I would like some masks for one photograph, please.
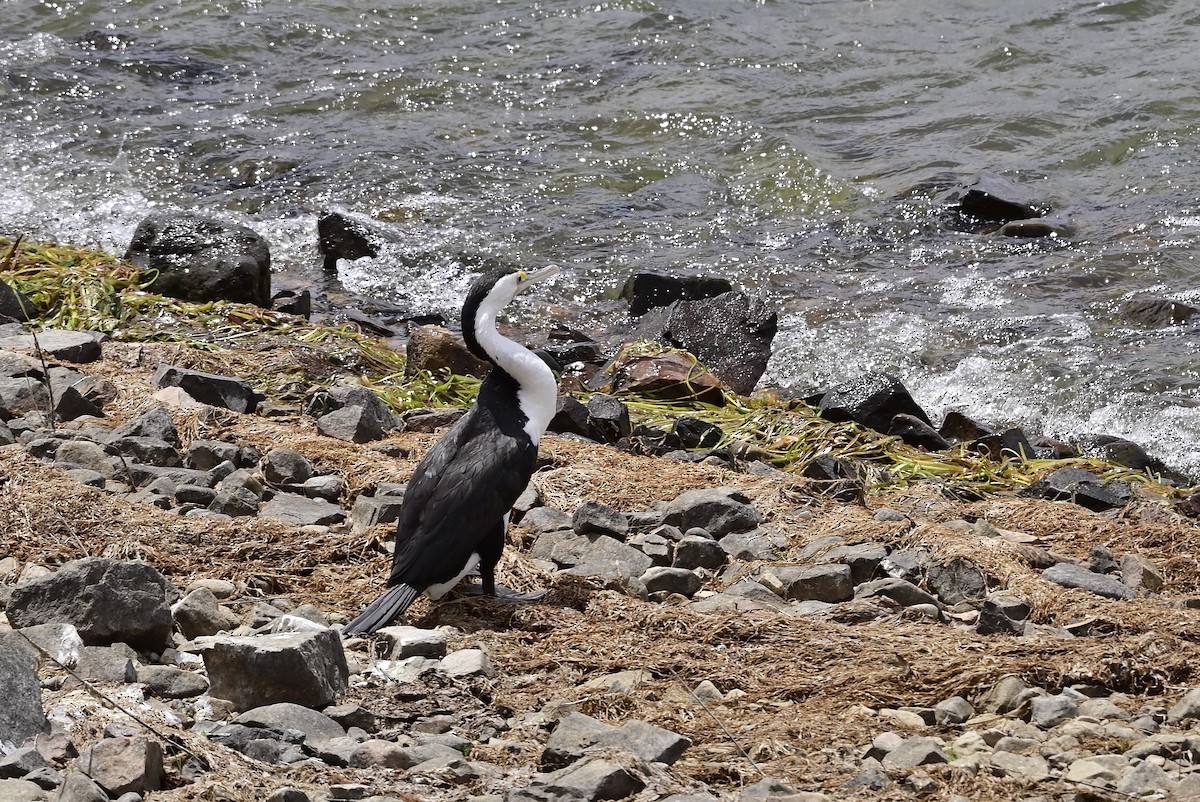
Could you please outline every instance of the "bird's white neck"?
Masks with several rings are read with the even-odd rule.
[[[489,354],[496,365],[515,379],[519,385],[518,398],[521,410],[529,417],[524,429],[536,446],[555,413],[557,402],[557,386],[552,371],[539,357],[529,350],[499,333],[496,323],[497,316],[503,306],[488,299],[480,307],[475,334],[477,340],[484,351]]]

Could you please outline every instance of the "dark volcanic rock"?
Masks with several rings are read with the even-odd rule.
[[[1101,596],[1117,599],[1132,599],[1136,594],[1120,580],[1112,576],[1095,573],[1082,566],[1069,563],[1060,563],[1042,571],[1042,578],[1064,587],[1082,589]]]
[[[1078,468],[1067,467],[1057,470],[1021,490],[1018,495],[1026,497],[1071,501],[1094,511],[1100,511],[1125,507],[1132,495],[1132,490],[1127,483],[1120,481],[1105,482],[1091,472]]]
[[[1000,459],[1006,457],[1014,457],[1033,458],[1035,454],[1035,449],[1022,429],[1014,427],[998,433],[985,434],[970,444],[971,450],[988,455],[994,459]]]
[[[727,279],[702,276],[669,276],[662,273],[634,273],[624,284],[620,296],[630,302],[630,315],[639,316],[654,307],[664,307],[681,300],[694,300],[716,296],[732,291],[732,286]]]
[[[32,650],[19,635],[9,632],[0,632],[0,699],[4,700],[0,707],[0,742],[18,745],[50,728],[42,708],[40,686],[37,674],[37,661]]]
[[[722,429],[716,425],[688,416],[681,416],[673,422],[668,443],[681,449],[711,449],[717,447],[724,435]]]
[[[89,363],[99,359],[102,352],[101,345],[104,335],[95,332],[46,329],[36,334],[20,334],[0,335],[0,349],[36,352],[39,351],[49,358],[78,363]]]
[[[54,574],[16,586],[6,609],[10,622],[17,628],[52,622],[68,622],[74,624],[84,642],[90,645],[103,645],[119,642],[150,651],[159,651],[168,643],[173,622],[169,604],[179,595],[160,572],[145,563],[117,561],[105,558],[84,558],[67,563]]]
[[[994,433],[992,429],[981,424],[959,411],[951,411],[946,414],[938,431],[941,436],[952,443],[975,441],[989,434]]]
[[[986,590],[986,577],[983,571],[971,560],[961,557],[956,557],[944,563],[930,566],[927,573],[928,588],[939,597],[944,603],[952,605],[962,601],[982,598]]]
[[[628,407],[616,397],[602,393],[596,393],[589,398],[586,406],[587,412],[587,419],[591,437],[602,442],[612,443],[630,435],[632,430]]]
[[[163,364],[158,367],[153,376],[153,383],[159,387],[178,386],[194,399],[203,403],[232,410],[241,413],[253,413],[261,397],[253,389],[249,383],[241,379],[189,370],[171,365]]]
[[[818,408],[822,416],[834,422],[851,421],[883,433],[888,433],[894,417],[901,414],[909,415],[926,424],[930,424],[930,418],[913,399],[899,379],[885,374],[869,374],[837,386],[823,395]]]
[[[270,287],[271,276],[269,247],[266,241],[251,229],[197,214],[181,212],[156,212],[144,219],[136,229],[124,259],[134,265],[156,271],[158,275],[151,287],[154,292],[195,302],[223,300],[269,307],[271,298]]]
[[[743,532],[754,529],[762,520],[761,516],[740,491],[729,489],[700,489],[685,492],[668,503],[664,517],[664,522],[685,531],[698,527],[707,531],[713,537],[719,539],[732,532]]]
[[[1025,187],[1010,180],[991,173],[984,172],[973,182],[950,193],[945,200],[958,206],[960,212],[963,216],[980,220],[998,222],[1007,222],[1041,217],[1048,209],[1046,205],[1037,201]]]
[[[335,272],[338,259],[354,260],[365,257],[378,257],[379,247],[376,236],[371,232],[366,224],[352,217],[335,210],[326,210],[319,215],[317,223],[318,231],[318,247],[324,258],[324,269]]]
[[[908,445],[930,451],[938,451],[950,448],[951,444],[928,423],[910,414],[898,414],[893,417],[891,424],[887,433],[898,437]]]
[[[601,503],[593,501],[586,501],[576,509],[572,517],[572,527],[577,534],[595,536],[606,535],[620,540],[624,540],[629,531],[629,521],[623,514]]]
[[[730,292],[711,298],[675,303],[661,314],[646,318],[636,334],[691,352],[736,393],[744,395],[751,393],[766,368],[777,327],[777,314],[760,299],[752,299],[740,292]]]
[[[0,282],[0,322],[5,322],[4,317],[19,322],[28,321],[37,311],[31,300],[6,282]]]
[[[1200,313],[1200,309],[1173,300],[1152,298],[1128,300],[1121,308],[1121,313],[1128,319],[1136,323],[1151,327],[1162,327],[1181,324],[1190,320]]]

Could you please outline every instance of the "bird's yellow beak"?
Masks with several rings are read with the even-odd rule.
[[[529,272],[522,270],[518,271],[519,280],[517,285],[522,289],[528,285],[538,281],[551,278],[559,274],[561,269],[558,265],[551,265],[538,270]]]

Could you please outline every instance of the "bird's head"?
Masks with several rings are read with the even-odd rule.
[[[462,312],[462,327],[464,338],[471,351],[482,358],[490,359],[479,346],[476,334],[481,325],[495,325],[483,321],[493,321],[498,313],[519,294],[533,284],[557,275],[561,269],[555,264],[541,269],[530,271],[507,268],[497,268],[479,276],[471,285]]]

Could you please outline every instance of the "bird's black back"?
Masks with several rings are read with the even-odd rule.
[[[502,370],[494,367],[484,379],[474,407],[421,459],[409,483],[397,528],[396,549],[388,585],[407,584],[421,592],[431,584],[446,582],[459,574],[469,557],[509,511],[527,484],[536,463],[537,447],[522,427],[527,421],[518,404],[518,383]]]

